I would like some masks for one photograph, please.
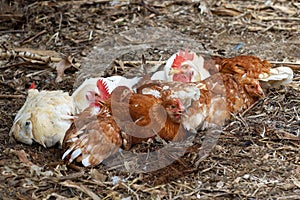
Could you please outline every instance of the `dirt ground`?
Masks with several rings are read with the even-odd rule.
[[[0,162],[1,173],[0,199],[193,199],[300,199],[300,88],[299,84],[300,40],[300,3],[296,1],[278,0],[233,1],[193,0],[160,1],[156,0],[140,1],[119,0],[37,1],[11,1],[1,0],[0,9],[0,42],[1,46],[0,63]],[[205,53],[229,57],[242,54],[250,54],[275,63],[279,62],[292,67],[295,73],[294,81],[288,86],[268,91],[267,96],[246,112],[236,116],[225,126],[216,146],[209,155],[196,166],[198,152],[202,140],[200,132],[188,150],[180,159],[169,166],[156,171],[144,173],[130,173],[101,165],[94,168],[86,168],[74,165],[67,168],[61,160],[61,151],[56,147],[46,149],[36,144],[31,146],[10,142],[8,134],[16,114],[25,101],[26,91],[31,83],[35,82],[38,88],[50,90],[61,89],[72,93],[75,86],[87,76],[135,73],[135,69],[140,67],[141,54],[144,54],[147,61],[163,61],[178,50],[178,44],[188,47],[199,53]],[[66,70],[63,80],[59,84],[55,81],[57,73],[51,68],[51,64],[38,64],[17,56],[6,56],[11,50],[50,55],[56,57],[72,57],[81,64],[80,69],[73,67]],[[150,45],[140,48],[112,48],[116,44],[123,47],[126,42],[127,47],[145,43]],[[139,34],[131,30],[157,30],[161,35],[151,33]],[[160,142],[151,144],[144,144],[134,150],[150,146],[154,149]],[[105,46],[106,52],[102,55],[97,55],[97,48]],[[105,72],[100,66],[108,67]],[[103,55],[109,57],[106,61]]]

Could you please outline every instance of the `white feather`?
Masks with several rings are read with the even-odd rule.
[[[69,156],[70,151],[71,153],[73,149],[67,149],[69,150],[65,151],[62,157],[63,161],[68,154]]]
[[[71,163],[72,161],[82,154],[82,152],[80,148],[78,148],[72,152],[69,162]]]
[[[66,141],[66,143],[73,143],[79,139],[77,137],[73,137],[75,138],[72,138]]]
[[[183,119],[182,123],[186,130],[190,131],[191,132],[196,133],[199,127],[201,127],[201,125],[205,120],[206,116],[206,112],[202,113],[198,113],[194,115],[187,117],[183,118]]]
[[[82,164],[86,167],[90,166],[91,164],[89,161],[90,156],[86,156],[82,161]]]
[[[291,68],[287,67],[278,67],[276,68],[272,68],[270,69],[270,73],[268,77],[262,76],[259,77],[259,80],[262,81],[263,88],[272,87],[277,88],[281,85],[286,85],[292,82],[293,78],[293,71]]]
[[[156,72],[151,76],[151,80],[167,80],[166,74],[165,71],[158,71]]]
[[[149,94],[157,98],[161,98],[161,96],[160,92],[154,89],[146,88],[145,87],[142,91],[143,94]]]
[[[173,75],[171,75],[169,74],[171,70],[171,68],[175,59],[176,55],[176,54],[180,53],[179,52],[175,54],[174,54],[167,60],[164,68],[165,76],[167,81],[173,81]]]
[[[179,98],[185,107],[188,108],[190,105],[191,107],[192,102],[196,100],[199,100],[200,96],[200,92],[199,88],[196,87],[196,85],[190,85],[192,86],[182,88],[181,90],[177,90],[173,92],[170,96],[170,98]]]

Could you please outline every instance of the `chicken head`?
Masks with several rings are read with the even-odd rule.
[[[249,78],[245,77],[245,74],[242,78],[242,79],[241,83],[243,84],[246,91],[250,96],[254,97],[263,98],[265,95],[259,81],[257,79]]]
[[[181,117],[185,114],[185,110],[184,106],[180,100],[181,99],[175,98],[173,98],[163,102],[164,109],[165,108],[168,115],[172,121],[176,123],[180,123],[181,121]]]
[[[178,52],[175,57],[169,72],[170,79],[172,79],[168,81],[189,82],[193,82],[203,80],[208,77],[210,76],[210,74],[208,70],[204,68],[204,59],[202,56],[198,56],[193,52],[189,52],[186,48],[185,52],[181,51]]]
[[[9,133],[11,143],[13,140],[21,141],[26,144],[31,145],[33,142],[32,126],[32,122],[30,120],[30,113],[27,113],[23,115],[17,115],[15,119],[14,124],[11,129]]]
[[[106,83],[103,79],[99,79],[96,84],[97,86],[98,91],[88,91],[86,95],[86,99],[90,102],[90,106],[94,106],[100,108],[101,106],[101,102],[103,102],[109,98],[110,97],[110,93],[109,93],[107,84]]]

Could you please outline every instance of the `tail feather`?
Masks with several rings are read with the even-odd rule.
[[[293,77],[293,70],[291,68],[287,67],[279,67],[275,68],[271,68],[270,71],[269,77],[265,78],[261,78],[258,80],[267,81],[280,81],[284,80],[289,81],[285,84],[287,84],[292,81]]]

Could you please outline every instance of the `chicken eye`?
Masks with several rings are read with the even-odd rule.
[[[169,106],[172,108],[170,109],[175,109],[177,107],[174,105]]]
[[[30,122],[26,121],[28,122],[25,122],[25,125],[26,127],[30,125]]]
[[[191,67],[188,65],[184,65],[180,67],[183,69],[189,69]]]

